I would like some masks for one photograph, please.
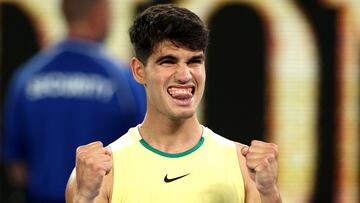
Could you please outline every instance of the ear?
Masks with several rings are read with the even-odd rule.
[[[141,84],[146,85],[145,80],[145,67],[141,61],[135,57],[132,57],[130,63],[131,68],[134,79]]]

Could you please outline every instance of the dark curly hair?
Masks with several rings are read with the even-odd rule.
[[[189,10],[184,8],[181,8],[171,4],[161,4],[159,5],[151,6],[139,15],[138,15],[129,31],[130,38],[133,45],[136,57],[145,64],[146,64],[148,58],[152,53],[155,46],[161,41],[168,40],[178,46],[182,46],[194,50],[199,51],[201,50],[205,52],[208,42],[208,30],[203,21],[195,14]]]

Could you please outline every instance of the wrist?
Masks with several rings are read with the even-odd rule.
[[[82,195],[78,194],[74,196],[74,203],[93,203],[94,201],[94,199],[88,198]]]
[[[277,187],[278,186],[274,186],[273,188],[266,191],[261,192],[260,190],[260,193],[261,199],[263,203],[267,202],[276,203],[280,203],[282,202],[281,199],[280,193]]]
[[[99,193],[98,192],[94,193],[87,190],[81,189],[82,188],[77,188],[74,198],[74,203],[92,203],[94,202],[96,197],[97,197]]]

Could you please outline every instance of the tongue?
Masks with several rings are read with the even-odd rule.
[[[174,92],[170,95],[174,98],[177,99],[187,99],[192,97],[192,94],[188,92]]]

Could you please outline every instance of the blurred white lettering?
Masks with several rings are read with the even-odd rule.
[[[111,81],[109,79],[97,74],[75,73],[50,72],[43,74],[37,75],[30,80],[27,84],[25,89],[26,93],[28,99],[32,100],[36,100],[48,98],[68,98],[87,99],[91,99],[104,101],[108,101],[113,95],[115,91]]]

